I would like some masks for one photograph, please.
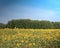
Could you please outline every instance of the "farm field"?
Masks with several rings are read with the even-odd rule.
[[[60,29],[19,29],[15,28],[17,29],[0,29],[0,48],[60,48]]]

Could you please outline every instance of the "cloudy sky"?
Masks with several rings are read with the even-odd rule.
[[[10,20],[15,19],[28,19],[39,20],[43,20],[56,21],[60,21],[60,0],[0,0],[0,22],[5,23],[6,23]]]

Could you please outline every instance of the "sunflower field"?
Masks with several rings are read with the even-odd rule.
[[[22,29],[14,28],[16,29],[11,29],[5,28],[7,29],[0,29],[0,48],[60,48],[60,29]]]

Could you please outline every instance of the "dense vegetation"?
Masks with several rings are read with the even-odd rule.
[[[0,48],[60,48],[60,29],[15,29],[17,28],[13,29],[8,29],[4,28],[6,29],[0,29]]]
[[[0,28],[16,28],[14,27],[19,28],[27,28],[40,29],[60,29],[60,22],[53,22],[42,20],[41,21],[37,20],[24,19],[19,19],[21,20],[14,20],[8,21],[8,23],[6,25],[2,23],[0,23]]]
[[[6,28],[6,25],[2,23],[0,23],[0,28]]]

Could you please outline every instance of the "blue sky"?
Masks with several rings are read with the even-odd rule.
[[[60,21],[60,0],[0,0],[0,22],[5,23],[6,23],[10,20],[15,19],[28,19],[39,20],[43,20],[56,21]]]

